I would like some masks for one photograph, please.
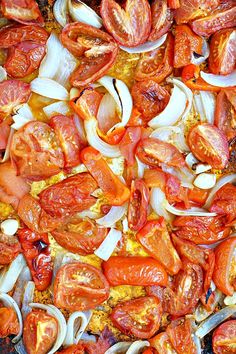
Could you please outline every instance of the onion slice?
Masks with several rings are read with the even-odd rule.
[[[155,187],[156,188],[152,188],[150,198],[150,202],[151,206],[155,213],[159,216],[163,216],[165,220],[169,221],[170,222],[172,221],[172,217],[168,212],[165,207],[166,197],[163,191],[159,188]]]
[[[49,118],[57,114],[60,114],[65,115],[69,113],[70,109],[68,105],[65,101],[59,101],[54,103],[53,103],[43,108],[43,110],[47,117]]]
[[[204,206],[204,208],[208,209],[210,206],[214,197],[214,196],[218,190],[224,186],[224,185],[228,183],[232,183],[236,182],[236,174],[229,174],[231,175],[226,175],[220,178],[217,182],[213,189],[211,190]]]
[[[214,213],[211,213],[201,208],[197,208],[193,207],[189,209],[183,210],[176,208],[168,203],[167,199],[164,205],[167,211],[169,211],[171,214],[179,216],[215,216],[218,214]]]
[[[197,55],[194,53],[192,53],[191,62],[191,63],[195,65],[199,65],[201,64],[209,57],[210,51],[209,45],[207,41],[203,37],[203,44],[202,49],[203,55]]]
[[[77,59],[65,48],[63,46],[60,54],[60,58],[61,58],[58,70],[57,70],[56,74],[53,78],[54,80],[64,87],[68,89],[70,88],[69,78],[72,73],[75,69],[78,63]]]
[[[66,336],[63,343],[63,346],[69,346],[74,344],[78,344],[78,343],[88,324],[92,316],[92,312],[90,311],[83,312],[79,311],[75,311],[77,312],[72,313],[69,318],[67,324],[67,329]]]
[[[126,353],[127,354],[136,354],[140,353],[140,350],[146,347],[149,347],[150,345],[151,344],[147,341],[138,340],[134,342],[133,342],[129,348],[128,349]]]
[[[0,301],[5,307],[12,308],[15,312],[17,316],[19,323],[19,332],[12,340],[13,343],[17,343],[22,335],[23,329],[23,325],[22,316],[19,308],[17,304],[13,298],[7,294],[1,293],[0,294]]]
[[[131,346],[132,342],[119,342],[115,344],[108,349],[104,354],[115,354],[126,353],[129,347]]]
[[[100,218],[96,220],[96,223],[102,226],[107,227],[114,227],[116,223],[117,222],[124,216],[127,210],[127,204],[125,204],[121,206],[112,206],[110,210],[107,214]]]
[[[39,69],[39,73],[38,77],[47,78],[53,79],[53,78],[57,71],[58,70],[61,58],[61,52],[63,48],[63,47],[57,35],[53,32],[51,32],[46,44],[46,54],[43,59],[40,65]]]
[[[131,47],[120,46],[120,48],[124,51],[128,53],[135,54],[143,53],[148,52],[154,50],[158,48],[166,41],[167,35],[168,34],[164,34],[163,36],[158,39],[154,41],[148,41],[138,46],[130,48]]]
[[[19,254],[12,262],[9,267],[4,267],[0,275],[0,292],[6,293],[10,292],[13,288],[21,272],[26,265],[25,259],[24,258],[22,254]]]
[[[214,86],[221,87],[231,87],[236,85],[236,70],[234,70],[231,74],[225,75],[216,75],[208,73],[206,73],[202,71],[200,71],[200,74],[203,80],[210,84]]]
[[[69,95],[67,90],[61,85],[57,82],[51,79],[45,78],[37,78],[32,81],[31,82],[31,88],[32,92],[34,92],[42,96],[54,99],[61,100],[67,100],[69,99]]]
[[[189,114],[192,107],[193,101],[193,94],[191,90],[181,81],[175,78],[168,78],[167,81],[169,83],[171,83],[179,87],[185,94],[187,98],[188,103],[184,113],[183,112],[182,119],[183,119],[187,118]]]
[[[1,82],[7,79],[7,73],[5,68],[1,66],[0,67],[0,82]]]
[[[68,21],[67,22],[68,5],[68,1],[66,0],[56,0],[53,7],[53,13],[56,20],[62,27],[65,27]]]
[[[103,241],[98,248],[98,249],[95,250],[94,254],[100,258],[106,261],[108,260],[114,251],[116,247],[118,242],[121,240],[122,236],[122,232],[113,228],[111,228],[105,239]]]
[[[80,0],[68,0],[69,13],[73,20],[74,21],[82,22],[97,28],[101,28],[103,23],[101,18],[98,16],[96,12]]]
[[[31,274],[29,269],[28,266],[25,266],[19,276],[17,280],[13,295],[13,299],[15,300],[19,307],[21,307],[24,293],[25,292],[25,288],[28,283],[31,279]],[[32,302],[33,298],[32,300],[29,302]]]
[[[145,169],[148,169],[148,166],[139,160],[137,156],[135,156],[136,162],[137,162],[138,170],[138,178],[143,178]]]
[[[32,281],[28,281],[25,287],[22,303],[22,305],[21,309],[22,315],[24,320],[27,315],[27,314],[31,312],[32,308],[28,305],[33,301],[34,297],[35,283]]]

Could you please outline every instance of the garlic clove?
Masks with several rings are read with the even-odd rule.
[[[216,183],[216,176],[215,174],[205,173],[200,173],[195,179],[193,183],[195,186],[201,189],[209,189],[214,187]]]
[[[17,220],[13,219],[5,219],[1,224],[1,230],[5,235],[12,236],[16,233],[19,227],[19,224]]]

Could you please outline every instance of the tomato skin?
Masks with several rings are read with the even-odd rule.
[[[205,203],[207,199],[209,192],[207,190],[203,190],[199,188],[195,187],[193,189],[189,189],[188,192],[188,199],[193,202],[201,206],[203,206]]]
[[[149,203],[149,190],[145,183],[142,179],[137,179],[132,181],[131,186],[131,193],[129,202],[128,213],[128,220],[129,228],[134,231],[138,231],[139,230],[145,225],[147,218],[147,211]]]
[[[22,42],[27,41],[31,41],[35,42],[39,44],[45,44],[49,36],[48,32],[43,28],[39,26],[33,25],[11,25],[13,26],[9,26],[3,27],[0,31],[0,48],[8,48],[12,46],[14,46]]]
[[[225,215],[228,223],[232,223],[236,218],[236,188],[233,184],[229,183],[227,183],[215,193],[210,209],[211,212],[215,212],[220,215]]]
[[[235,353],[236,332],[236,320],[229,320],[219,325],[221,326],[217,327],[213,333],[212,341],[213,349],[215,354],[226,354]]]
[[[34,310],[26,316],[24,323],[23,334],[23,341],[26,348],[28,354],[43,354],[48,352],[51,348],[56,340],[59,328],[58,327],[58,322],[56,318],[42,311],[38,310]]]
[[[158,331],[160,324],[162,313],[162,307],[160,301],[155,297],[146,297],[148,296],[139,298],[120,303],[113,310],[111,314],[111,319],[114,325],[119,329],[125,334],[129,336],[134,336],[143,339],[150,338]]]
[[[113,256],[115,257],[110,257],[108,261],[102,263],[104,273],[111,286],[124,285],[139,285],[143,286],[156,285],[166,286],[167,282],[167,274],[164,269],[159,262],[152,258],[148,257],[141,257],[137,256],[131,257]]]
[[[216,92],[220,91],[220,88],[216,86],[213,86],[205,82],[200,76],[200,67],[193,64],[188,64],[190,65],[185,66],[182,71],[182,80],[190,89],[195,90],[211,91]]]
[[[161,332],[149,340],[150,344],[158,353],[159,354],[177,354],[170,342],[170,340],[168,334],[165,332]]]
[[[218,128],[211,124],[205,123],[206,124],[195,125],[190,131],[187,138],[189,146],[194,155],[201,161],[210,164],[213,168],[217,169],[221,169],[225,168],[228,162],[229,158],[229,149],[227,139],[224,133],[219,130]]]
[[[172,321],[170,325],[167,328],[167,333],[170,339],[170,341],[177,353],[192,354],[196,354],[197,350],[196,345],[193,338],[191,320],[189,319],[179,319],[181,320]]]
[[[5,151],[7,144],[11,129],[10,130],[10,126],[6,120],[5,120],[1,123],[0,124],[0,157],[1,155],[1,150]]]
[[[173,22],[173,13],[167,6],[168,1],[167,0],[163,0],[159,1],[155,0],[151,5],[152,21],[152,29],[150,34],[148,38],[149,41],[155,41],[169,31]]]
[[[2,0],[1,7],[1,9],[5,18],[12,19],[18,22],[25,24],[38,24],[43,25],[44,21],[41,13],[38,6],[37,2],[34,0]]]
[[[80,117],[85,120],[97,116],[99,106],[102,98],[102,94],[89,87],[84,89],[80,93],[79,97],[74,100],[70,101],[70,105],[79,116]]]
[[[69,263],[62,266],[57,273],[54,284],[54,300],[55,306],[72,311],[84,311],[92,309],[106,300],[109,295],[109,284],[101,271],[91,265],[79,262]]]
[[[141,137],[141,127],[128,127],[122,139],[119,144],[119,147],[122,154],[125,158],[127,166],[132,166],[135,162],[135,150],[139,141]]]
[[[229,90],[221,90],[218,94],[216,100],[216,106],[214,118],[214,123],[218,128],[224,132],[228,139],[229,140],[234,139],[236,136],[236,130],[233,123],[236,115],[235,109],[229,100],[227,96]],[[232,90],[233,94],[231,95],[236,97],[236,93]]]
[[[12,334],[18,334],[20,329],[19,322],[15,311],[11,308],[4,307],[0,307],[0,338],[4,338]]]
[[[140,242],[145,249],[149,255],[158,260],[164,267],[169,274],[173,275],[178,273],[182,265],[181,261],[172,243],[167,229],[163,217],[158,220],[148,221],[144,227],[138,232],[136,236],[138,241]]]
[[[177,24],[187,23],[188,22],[196,18],[206,16],[206,13],[211,13],[213,9],[214,9],[219,5],[220,1],[218,0],[209,0],[205,1],[199,0],[180,0],[180,6],[175,12],[175,17],[174,15]]]
[[[26,228],[18,230],[17,235],[20,241],[21,245],[23,249],[23,253],[25,257],[31,273],[33,279],[35,283],[36,288],[40,291],[47,289],[51,282],[52,278],[52,273],[53,265],[50,252],[48,235],[45,233],[41,234],[34,232]]]
[[[167,0],[168,6],[169,7],[172,9],[178,9],[180,6],[180,0]]]
[[[215,248],[215,266],[213,276],[213,280],[217,287],[226,295],[232,296],[236,287],[235,283],[236,275],[234,273],[234,269],[235,268],[231,269],[235,263],[236,237],[232,237],[226,240],[225,240]]]
[[[6,265],[11,263],[17,256],[21,251],[21,247],[17,239],[14,237],[3,234],[0,233],[0,265]]]
[[[147,0],[126,0],[124,8],[122,8],[116,1],[112,0],[101,0],[101,7],[100,11],[103,21],[105,27],[119,44],[128,47],[134,47],[139,45],[145,42],[150,34],[151,26],[151,12],[149,4]]]
[[[169,143],[160,140],[156,138],[146,138],[139,142],[136,150],[136,154],[139,159],[144,163],[150,165],[148,166],[157,167],[160,163],[164,163],[170,166],[179,167],[185,165],[185,161],[182,155],[177,148],[173,145]]]

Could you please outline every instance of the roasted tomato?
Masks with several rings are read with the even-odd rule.
[[[216,86],[213,86],[205,82],[200,76],[200,67],[193,64],[188,64],[190,65],[185,66],[182,71],[182,80],[190,89],[195,90],[211,91],[216,92],[220,91],[220,88]]]
[[[71,263],[65,265],[60,268],[56,276],[54,284],[54,302],[57,307],[69,310],[70,311],[84,311],[92,309],[106,300],[109,295],[109,284],[100,270],[90,265],[79,262]]]
[[[146,225],[139,231],[137,235],[137,239],[142,245],[148,253],[151,256],[159,261],[171,275],[178,273],[182,265],[179,257],[172,243],[165,223],[163,217],[157,220],[148,221]]]
[[[66,24],[62,31],[61,36],[62,44],[74,55],[80,58],[80,63],[77,69],[72,74],[70,78],[70,82],[72,86],[77,87],[83,86],[100,78],[105,74],[115,61],[118,51],[118,47],[111,36],[104,32],[92,26],[78,22]]]
[[[28,354],[37,354],[48,353],[56,340],[59,330],[58,326],[59,326],[58,322],[56,318],[40,310],[34,310],[27,315],[24,322],[23,335],[23,341],[26,348]]]
[[[231,237],[220,244],[216,247],[215,252],[215,266],[213,276],[213,280],[219,290],[220,290],[226,295],[232,296],[236,288],[236,237]]]
[[[5,150],[7,146],[8,141],[10,134],[11,129],[9,124],[8,124],[7,120],[4,120],[4,121],[0,123],[0,155],[1,156],[2,155],[1,154],[4,155]],[[1,157],[0,160],[1,162]]]
[[[196,18],[206,16],[206,14],[211,13],[213,9],[214,9],[218,6],[220,1],[218,0],[209,0],[205,1],[199,0],[180,0],[180,4],[179,8],[175,11],[175,16],[174,16],[177,23],[177,24],[186,23]]]
[[[227,237],[230,233],[230,228],[225,226],[225,217],[219,216],[208,217],[188,216],[181,216],[174,219],[173,226],[177,227],[176,235],[184,239],[190,240],[196,244],[211,244],[216,242]]]
[[[196,345],[194,341],[192,332],[193,332],[191,321],[191,319],[178,319],[180,320],[172,321],[171,323],[167,328],[167,333],[169,337],[171,343],[174,348],[177,352],[178,353],[191,354],[195,354],[197,351]]]
[[[31,41],[40,44],[45,44],[47,40],[49,35],[47,31],[43,28],[38,26],[32,25],[14,25],[12,26],[8,26],[1,28],[0,33],[0,48],[8,48],[12,46],[14,46],[22,42],[29,41]]]
[[[39,9],[37,2],[34,0],[2,0],[1,5],[1,9],[3,13],[3,16],[9,19],[11,19],[24,24],[43,24],[44,22],[43,18]]]
[[[180,6],[180,0],[167,0],[168,7],[172,9],[178,9]]]
[[[175,146],[169,143],[160,140],[155,138],[147,138],[140,141],[136,149],[136,153],[138,157],[142,162],[151,166],[156,167],[161,163],[164,163],[170,166],[180,167],[185,165],[185,161],[183,156]]]
[[[134,47],[139,45],[145,42],[150,34],[151,26],[151,12],[149,4],[147,0],[127,0],[123,9],[115,0],[102,0],[101,5],[101,16],[102,16],[104,25],[106,28],[112,35],[119,44],[129,47]]]
[[[17,256],[21,251],[21,247],[16,237],[3,234],[0,233],[0,265],[6,265],[12,262]]]
[[[31,93],[30,85],[21,81],[15,80],[6,80],[2,82],[0,82],[0,121],[10,115],[15,107],[23,103],[27,102]]]
[[[12,334],[18,334],[20,329],[20,327],[18,319],[15,311],[11,308],[4,307],[0,307],[0,338],[4,338]]]
[[[228,29],[222,30],[216,33],[211,37],[210,44],[210,54],[208,59],[209,67],[210,71],[214,74],[226,75],[231,73],[234,70],[236,62],[236,30],[232,28],[233,29]]]
[[[164,45],[154,50],[144,53],[141,57],[136,68],[134,78],[139,81],[150,79],[160,84],[168,75],[170,75],[173,69],[174,44],[173,35],[169,34],[166,41]],[[159,3],[158,1],[155,2]]]
[[[113,323],[120,331],[129,336],[133,336],[144,339],[152,337],[159,329],[162,313],[162,308],[161,304],[157,298],[153,296],[148,297],[146,296],[121,303],[116,306],[113,310],[111,314],[111,319]]]
[[[147,216],[149,200],[149,190],[145,183],[142,179],[137,179],[131,182],[131,193],[128,210],[128,220],[129,228],[134,231],[137,231],[141,229],[145,224],[147,220]]]
[[[155,81],[151,80],[144,80],[146,81],[136,82],[132,87],[131,93],[134,101],[134,104],[141,113],[143,118],[147,121],[154,117],[162,111],[163,111],[169,101],[170,96],[167,90],[159,85]]]
[[[194,126],[190,131],[188,135],[188,143],[191,150],[196,157],[201,161],[209,164],[215,169],[221,169],[225,168],[228,162],[229,156],[229,149],[227,139],[224,133],[217,128],[213,125],[206,123]]]
[[[229,320],[220,325],[214,332],[213,335],[212,342],[214,353],[217,354],[231,353],[232,354],[236,352],[235,350],[236,336],[236,320]]]
[[[88,88],[83,89],[78,97],[71,101],[70,100],[70,105],[74,110],[82,119],[86,120],[91,118],[92,117],[96,117],[102,97],[103,97],[102,94],[96,91],[90,87],[86,87]]]
[[[159,354],[177,354],[177,352],[176,352],[171,344],[168,334],[165,332],[161,332],[154,337],[149,340],[150,344],[153,348],[155,348],[158,353]]]
[[[188,189],[188,199],[192,202],[199,205],[199,206],[203,206],[205,203],[207,199],[209,192],[206,190],[201,189],[196,187],[192,188],[194,189]]]
[[[217,214],[224,215],[227,217],[227,222],[229,223],[233,222],[236,218],[236,186],[230,183],[228,183],[218,190],[214,196],[210,209],[211,212],[216,212]]]
[[[51,127],[43,122],[37,121],[33,121],[26,124],[13,135],[11,147],[11,155],[13,162],[17,165],[18,173],[22,176],[34,180],[44,179],[60,172],[64,165],[64,157],[57,138]]]
[[[132,166],[135,162],[135,150],[139,141],[140,140],[142,131],[141,132],[141,127],[128,127],[122,139],[119,144],[119,147],[122,154],[125,158],[127,166]]]
[[[98,151],[91,147],[86,147],[88,148],[83,149],[81,153],[81,159],[87,168],[98,184],[98,185],[103,191],[106,197],[111,205],[122,205],[128,200],[130,195],[130,191],[111,170],[106,162]]]
[[[171,26],[173,21],[173,15],[172,11],[167,7],[168,0],[154,0],[152,3],[151,7],[152,19],[152,27],[151,32],[148,38],[149,41],[155,41],[166,33],[167,33]]]
[[[128,257],[117,256],[113,257],[110,257],[108,261],[103,262],[103,267],[104,273],[109,282],[112,286],[123,285],[137,285],[144,286],[157,285],[166,286],[167,282],[167,275],[164,269],[159,262],[152,258],[148,257]]]
[[[234,89],[224,89],[219,92],[216,99],[216,106],[214,119],[214,123],[218,128],[224,132],[228,139],[229,140],[234,139],[236,136],[236,126],[234,122],[235,122],[236,116],[236,107],[234,107],[233,103],[233,97],[235,100],[236,96],[236,90]],[[231,102],[228,97],[230,94]]]
[[[59,245],[71,252],[77,253],[83,255],[91,254],[98,248],[105,238],[107,234],[107,228],[97,226],[92,220],[88,219],[86,220],[77,220],[71,221],[60,229],[53,231],[52,235],[55,239]]]
[[[23,253],[26,259],[28,265],[30,269],[31,274],[37,289],[41,291],[47,289],[51,282],[52,276],[52,271],[53,265],[50,253],[48,236],[45,232],[40,234],[27,229],[28,228],[18,229],[18,234],[17,234],[23,249]]]

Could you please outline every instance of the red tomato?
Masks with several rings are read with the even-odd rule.
[[[70,105],[79,116],[80,117],[85,120],[90,118],[92,117],[96,117],[101,100],[103,96],[98,92],[89,87],[82,90],[82,91],[79,96],[79,97],[74,100],[70,101]]]
[[[166,0],[162,0],[160,1],[156,0],[154,1],[153,1],[151,6],[152,20],[152,27],[151,32],[148,38],[149,41],[155,41],[166,33],[167,33],[171,26],[173,22],[173,14],[167,6],[168,1]]]
[[[230,228],[225,226],[225,218],[221,216],[208,217],[188,216],[181,216],[174,219],[173,226],[177,227],[176,233],[178,237],[189,240],[197,244],[211,244],[216,242],[227,237],[230,233]]]
[[[38,6],[37,2],[34,0],[2,0],[1,7],[1,9],[5,18],[11,19],[24,24],[39,24],[43,25],[44,21],[41,13]]]
[[[185,165],[185,161],[184,158],[177,148],[173,145],[155,138],[147,138],[140,141],[137,146],[136,153],[138,157],[142,162],[151,166],[156,167],[161,163],[165,163],[169,166],[180,167]]]
[[[170,96],[167,90],[159,85],[155,81],[151,80],[144,80],[146,81],[136,82],[132,87],[131,93],[134,101],[134,104],[141,113],[143,118],[147,121],[154,117],[162,111],[163,111],[166,106],[169,102]]]
[[[175,12],[175,16],[174,16],[177,23],[177,24],[186,23],[196,18],[206,16],[206,14],[211,13],[213,9],[214,9],[218,6],[220,1],[218,0],[205,0],[207,1],[201,0],[180,0],[180,6]]]
[[[6,80],[2,82],[0,82],[0,121],[10,115],[15,107],[23,103],[27,102],[31,93],[30,85],[21,81],[15,80]]]
[[[218,169],[223,169],[227,165],[229,157],[229,149],[227,139],[224,133],[219,130],[218,128],[213,125],[206,123],[194,126],[190,131],[188,135],[188,144],[191,150],[196,157],[201,161],[210,164],[213,168]]]
[[[126,163],[128,166],[132,166],[135,162],[135,150],[138,143],[141,137],[141,127],[128,127],[122,139],[119,144],[119,147],[122,155],[125,157]]]
[[[59,229],[52,232],[52,235],[55,239],[59,245],[71,252],[77,253],[83,255],[91,254],[98,248],[105,238],[107,234],[107,229],[102,227],[97,226],[92,220],[89,219],[85,220],[78,220],[72,221],[68,224],[64,225],[62,229]]]
[[[236,62],[236,30],[232,29],[225,29],[220,31],[216,33],[211,37],[210,44],[210,54],[208,60],[209,66],[209,70],[214,74],[226,75],[231,73],[234,70]]]
[[[129,228],[134,231],[137,231],[141,229],[145,224],[147,220],[147,216],[149,201],[149,190],[145,183],[142,179],[137,179],[132,181],[131,186],[131,192],[128,210],[128,220]]]
[[[232,237],[226,240],[225,240],[216,247],[215,252],[215,266],[213,276],[213,280],[219,290],[220,290],[226,295],[232,296],[236,288],[236,274],[235,270],[236,264],[236,237]]]
[[[180,6],[180,0],[167,0],[168,7],[170,7],[172,9],[178,9]]]
[[[39,66],[45,54],[46,48],[45,44],[40,44],[29,41],[24,41],[8,49],[8,54],[7,59],[4,66],[9,76],[16,78],[22,78],[34,72]]]
[[[151,346],[155,348],[158,353],[159,354],[177,354],[170,342],[170,340],[168,334],[165,332],[161,332],[154,337],[149,340]]]
[[[167,328],[167,333],[169,337],[171,343],[174,348],[177,352],[177,353],[192,354],[196,354],[197,350],[194,340],[192,332],[193,332],[191,321],[191,319],[179,319],[181,320],[172,321],[170,325]]]
[[[0,265],[6,265],[11,263],[17,256],[21,251],[21,247],[16,237],[14,237],[3,234],[0,233]]]
[[[20,329],[19,322],[15,311],[11,308],[4,307],[0,307],[0,338],[4,338],[10,335],[14,334],[18,334]]]
[[[166,41],[164,45],[154,50],[144,53],[140,59],[136,68],[134,78],[139,81],[146,80],[150,79],[160,84],[166,77],[170,75],[173,70],[174,43],[173,35],[169,34]]]
[[[193,64],[188,64],[190,65],[185,66],[182,71],[182,80],[190,89],[194,90],[198,90],[209,91],[217,92],[221,89],[219,87],[213,86],[205,82],[200,76],[200,67]]]
[[[91,265],[79,262],[69,263],[62,266],[57,273],[54,284],[54,302],[57,307],[69,310],[70,311],[84,311],[92,309],[106,300],[109,295],[109,284],[101,271]]]
[[[111,319],[113,323],[120,331],[126,335],[130,336],[134,336],[138,338],[144,339],[152,337],[159,329],[162,313],[162,307],[160,301],[155,297],[146,297],[148,296],[134,299],[118,304],[113,310],[111,314]]]
[[[11,204],[16,210],[17,208],[20,200],[30,191],[30,187],[28,183],[21,177],[17,176],[15,168],[12,166],[10,162],[7,162],[0,164],[0,201],[9,204]]]
[[[23,341],[26,348],[28,354],[41,354],[48,353],[56,340],[58,333],[59,328],[58,327],[58,323],[57,319],[53,316],[46,313],[40,310],[34,310],[27,315],[24,322],[23,335]]]
[[[72,86],[77,87],[83,86],[98,79],[104,75],[113,64],[116,58],[118,51],[118,47],[111,36],[101,30],[89,25],[78,22],[66,24],[62,31],[61,36],[62,44],[74,55],[80,57],[80,63],[76,70],[72,74],[70,78],[70,82]]]
[[[28,265],[30,269],[31,274],[37,290],[42,291],[48,288],[51,282],[52,278],[52,273],[53,265],[50,252],[48,236],[45,232],[40,234],[32,231],[29,229],[25,228],[23,229],[19,229],[17,234],[23,249],[23,253],[26,259]]]
[[[12,46],[14,46],[22,42],[29,41],[35,42],[39,44],[45,44],[47,40],[49,35],[47,31],[43,28],[35,25],[14,25],[10,26],[2,27],[0,31],[0,48],[8,48]]]
[[[218,190],[214,196],[210,209],[211,212],[216,212],[217,214],[224,215],[227,217],[227,222],[229,223],[233,222],[236,218],[236,186],[230,183],[228,183]]]
[[[235,109],[230,101],[227,96],[229,91],[229,89],[227,90],[221,90],[218,94],[216,100],[216,106],[214,118],[214,123],[218,128],[224,132],[228,139],[229,140],[234,139],[236,136],[236,131],[234,123],[236,113]],[[231,98],[236,97],[236,91],[234,90],[230,90],[232,91]]]
[[[5,120],[1,123],[0,124],[0,150],[5,150],[7,145],[8,140],[10,133],[10,126],[6,120]],[[1,162],[1,158],[0,160]]]
[[[161,189],[161,190],[165,191],[166,182],[167,178],[167,173],[158,168],[153,168],[151,169],[145,169],[143,178],[147,186],[150,188],[156,187]]]
[[[108,261],[103,262],[103,270],[105,275],[109,282],[112,286],[123,285],[137,285],[144,286],[157,285],[166,286],[167,282],[167,275],[164,269],[159,262],[152,258],[148,257],[141,257],[137,256],[133,257],[128,257],[116,256],[114,257],[110,257]]]
[[[236,88],[234,87],[230,88],[228,88],[224,89],[225,95],[226,93],[227,98],[230,102],[234,109],[236,110]]]
[[[19,173],[22,177],[26,177],[32,180],[38,180],[47,178],[60,172],[64,165],[64,157],[57,138],[51,127],[46,123],[38,121],[31,121],[25,125],[15,133],[12,139],[11,150],[11,156],[12,160],[16,165]]]
[[[115,40],[120,44],[129,47],[134,47],[139,45],[145,42],[150,34],[151,26],[151,12],[149,4],[147,0],[126,0],[125,6],[123,8],[114,0],[102,0],[101,5],[101,15],[103,19],[104,26],[106,27],[107,31],[111,33]]]
[[[236,339],[236,320],[229,320],[223,323],[214,331],[212,341],[213,349],[215,354],[227,354],[225,353],[231,354],[236,353],[235,347]]]
[[[192,188],[194,189],[189,189],[188,192],[188,199],[193,202],[201,206],[203,206],[205,203],[207,199],[209,192],[206,190],[201,189],[196,187]]]
[[[172,243],[165,223],[163,217],[158,220],[147,221],[146,225],[136,234],[137,239],[142,245],[150,256],[151,256],[159,261],[171,275],[178,273],[181,267],[181,261]]]
[[[108,200],[110,205],[121,205],[125,203],[129,199],[130,195],[130,191],[111,170],[106,162],[98,151],[91,147],[86,147],[88,148],[83,149],[81,153],[81,159],[91,174],[98,184],[98,186],[102,189]]]

